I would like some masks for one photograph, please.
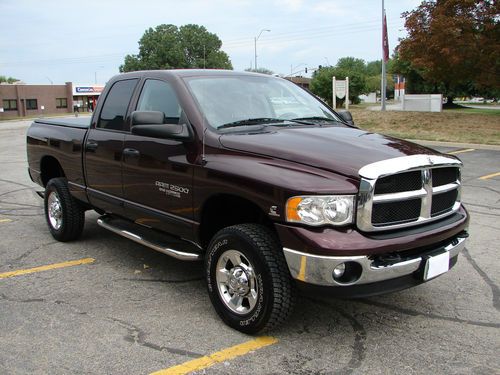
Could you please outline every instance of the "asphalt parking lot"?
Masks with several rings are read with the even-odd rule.
[[[213,310],[206,292],[200,264],[180,262],[111,233],[96,225],[97,214],[88,212],[83,237],[77,242],[59,243],[51,237],[44,221],[42,201],[34,192],[40,188],[31,182],[27,174],[25,134],[29,122],[0,122],[0,374],[148,374],[163,370],[165,374],[199,368],[198,373],[217,374],[249,373],[260,374],[487,374],[500,373],[500,263],[499,259],[500,223],[500,150],[437,146],[440,151],[454,153],[464,161],[462,198],[471,215],[470,237],[466,251],[461,254],[457,265],[445,275],[415,288],[383,296],[357,300],[324,299],[302,296],[292,317],[287,324],[262,339],[242,334],[225,326]]]

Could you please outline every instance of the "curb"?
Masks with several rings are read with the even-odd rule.
[[[479,144],[469,143],[446,142],[438,141],[419,140],[415,139],[405,139],[408,141],[412,142],[426,146],[436,146],[456,148],[471,148],[485,150],[500,151],[500,145]]]

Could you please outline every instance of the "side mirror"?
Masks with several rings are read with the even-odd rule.
[[[351,125],[355,126],[352,116],[352,115],[349,111],[345,110],[341,110],[343,111],[338,111],[338,113],[343,121],[348,124]]]
[[[165,123],[165,116],[163,112],[157,111],[134,111],[131,116],[132,118],[132,126],[137,125],[160,125]]]
[[[163,112],[155,111],[134,111],[132,114],[132,119],[131,134],[156,138],[182,140],[186,141],[192,139],[192,135],[191,128],[185,123],[181,124],[167,123],[166,119]]]

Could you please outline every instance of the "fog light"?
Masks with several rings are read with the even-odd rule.
[[[333,277],[334,279],[338,279],[340,278],[344,275],[345,271],[346,268],[345,263],[341,263],[334,268],[333,273]]]

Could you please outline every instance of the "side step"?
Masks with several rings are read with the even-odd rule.
[[[184,261],[198,261],[203,259],[202,249],[192,243],[137,224],[127,220],[112,216],[105,215],[98,218],[97,222],[100,226],[126,238],[165,254]]]

